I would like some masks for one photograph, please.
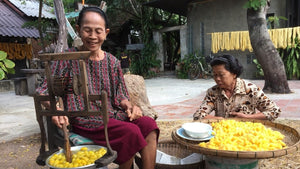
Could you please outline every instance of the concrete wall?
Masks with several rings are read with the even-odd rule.
[[[187,42],[187,37],[186,39],[187,35],[187,27],[185,24],[180,30],[180,45],[181,55],[181,59],[183,59],[185,55],[189,54],[188,53]]]
[[[248,30],[247,19],[247,9],[244,9],[243,6],[248,0],[214,0],[210,1],[202,1],[188,4],[188,13],[187,17],[188,33],[187,39],[188,44],[189,52],[194,51],[201,51],[204,55],[208,55],[211,51],[211,37],[210,33],[215,32],[242,31]],[[237,57],[242,63],[246,71],[242,75],[242,77],[247,78],[255,78],[255,72],[256,68],[255,64],[249,62],[249,57],[247,60],[247,55],[249,55],[249,52],[229,51],[224,53],[230,53]],[[269,8],[268,13],[275,13],[276,16],[286,16],[286,1],[280,0],[272,0],[270,10]],[[285,26],[284,22],[280,27],[284,27]],[[222,52],[218,53],[221,54]]]

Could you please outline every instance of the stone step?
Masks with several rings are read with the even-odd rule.
[[[14,91],[14,81],[12,80],[0,80],[0,92]]]

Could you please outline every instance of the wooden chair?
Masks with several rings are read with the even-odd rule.
[[[101,97],[101,95],[90,95],[88,91],[87,85],[87,81],[85,64],[83,60],[89,58],[89,52],[68,52],[66,53],[48,54],[44,54],[40,55],[40,59],[45,62],[45,74],[47,79],[48,91],[49,95],[34,95],[34,99],[36,114],[36,118],[38,122],[41,132],[41,145],[39,155],[36,160],[37,164],[42,165],[46,165],[46,159],[52,154],[57,151],[58,151],[59,147],[63,147],[64,143],[64,139],[59,133],[57,128],[51,121],[51,116],[58,116],[56,115],[72,117],[78,116],[82,116],[103,115],[103,113],[107,113],[107,108],[100,108],[104,112],[98,111],[92,111],[88,103],[91,101],[99,100],[103,103],[107,103],[107,97]],[[63,105],[61,97],[65,94],[65,86],[61,84],[63,84],[64,77],[52,77],[50,67],[50,61],[57,61],[60,60],[79,60],[80,66],[80,72],[79,79],[73,79],[73,92],[77,93],[82,93],[84,98],[84,104],[87,105],[83,111],[71,111],[57,110],[57,98],[60,102],[60,105]],[[110,158],[105,162],[96,160],[97,167],[105,166],[112,162],[116,159],[117,155],[116,151],[112,151]],[[50,102],[50,108],[46,110],[43,106],[43,102]],[[108,144],[107,148],[111,148],[110,147],[107,137],[106,140]],[[46,140],[48,144],[48,150],[46,144]],[[45,125],[44,120],[46,123]]]

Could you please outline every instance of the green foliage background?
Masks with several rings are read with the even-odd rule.
[[[260,8],[265,6],[267,2],[267,0],[248,0],[244,6],[244,8],[248,9],[248,8],[252,9],[257,10]]]
[[[140,51],[131,51],[129,55],[132,63],[130,69],[132,73],[141,75],[145,77],[152,77],[156,75],[156,72],[151,71],[152,67],[158,69],[161,65],[160,61],[156,59],[157,51],[157,45],[153,42],[152,37],[153,37],[152,32],[153,30],[185,23],[186,22],[186,18],[173,14],[166,12],[162,10],[149,7],[145,7],[143,4],[149,1],[147,0],[105,0],[107,6],[106,11],[109,22],[109,28],[113,31],[119,31],[122,29],[121,25],[130,20],[132,24],[131,23],[130,29],[134,32],[139,32],[139,35],[133,35],[131,36],[141,40],[145,47]],[[74,0],[64,0],[65,13],[75,11],[75,4],[82,1]],[[84,4],[90,4],[98,6],[100,5],[101,1],[97,0],[86,0]],[[170,46],[170,50],[176,53],[176,46],[177,40],[174,41],[174,43],[167,44]],[[53,6],[53,0],[46,0],[46,4]],[[172,38],[177,37],[171,35]],[[70,22],[74,24],[76,22]]]
[[[294,44],[290,46],[289,46],[285,49],[278,49],[279,52],[282,59],[284,63],[287,76],[288,79],[300,79],[300,40],[297,36],[294,40]]]
[[[279,53],[284,64],[287,77],[288,80],[297,79],[299,80],[300,78],[300,41],[298,37],[297,36],[294,40],[294,44],[289,46],[285,49],[279,48],[281,49],[277,49]],[[257,59],[254,59],[253,61],[256,65],[258,71],[257,73],[257,77],[263,77],[264,75],[262,68]]]
[[[9,74],[13,74],[15,73],[14,66],[15,68],[15,63],[12,61],[8,59],[7,58],[7,53],[3,51],[0,51],[0,80],[4,80],[2,79],[6,78],[6,74],[11,73]]]

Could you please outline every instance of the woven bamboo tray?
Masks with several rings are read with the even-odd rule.
[[[290,153],[292,153],[299,150],[300,148],[300,137],[299,132],[295,129],[290,127],[283,124],[276,123],[265,120],[242,119],[234,119],[234,120],[246,122],[246,121],[253,122],[259,122],[272,129],[280,132],[285,135],[285,137],[283,141],[286,143],[287,147],[283,149],[278,150],[266,151],[236,151],[220,150],[205,148],[198,146],[199,142],[192,141],[182,138],[176,134],[176,130],[180,128],[182,126],[178,126],[173,129],[172,134],[172,139],[177,143],[183,147],[197,153],[202,153],[200,154],[207,155],[225,157],[235,158],[248,159],[259,159],[274,158],[286,155]],[[207,119],[202,119],[204,120],[199,120],[199,122],[207,123],[209,124],[213,122],[217,122],[221,120]]]
[[[186,149],[177,144],[172,140],[162,140],[164,141],[160,141],[157,146],[157,149],[165,153],[179,158],[183,158],[193,153],[193,151],[189,150]],[[155,169],[202,169],[204,166],[203,160],[199,162],[190,164],[176,165],[165,164],[157,163],[155,165]],[[139,168],[142,168],[142,162],[141,157],[138,153],[135,157],[135,162]]]

